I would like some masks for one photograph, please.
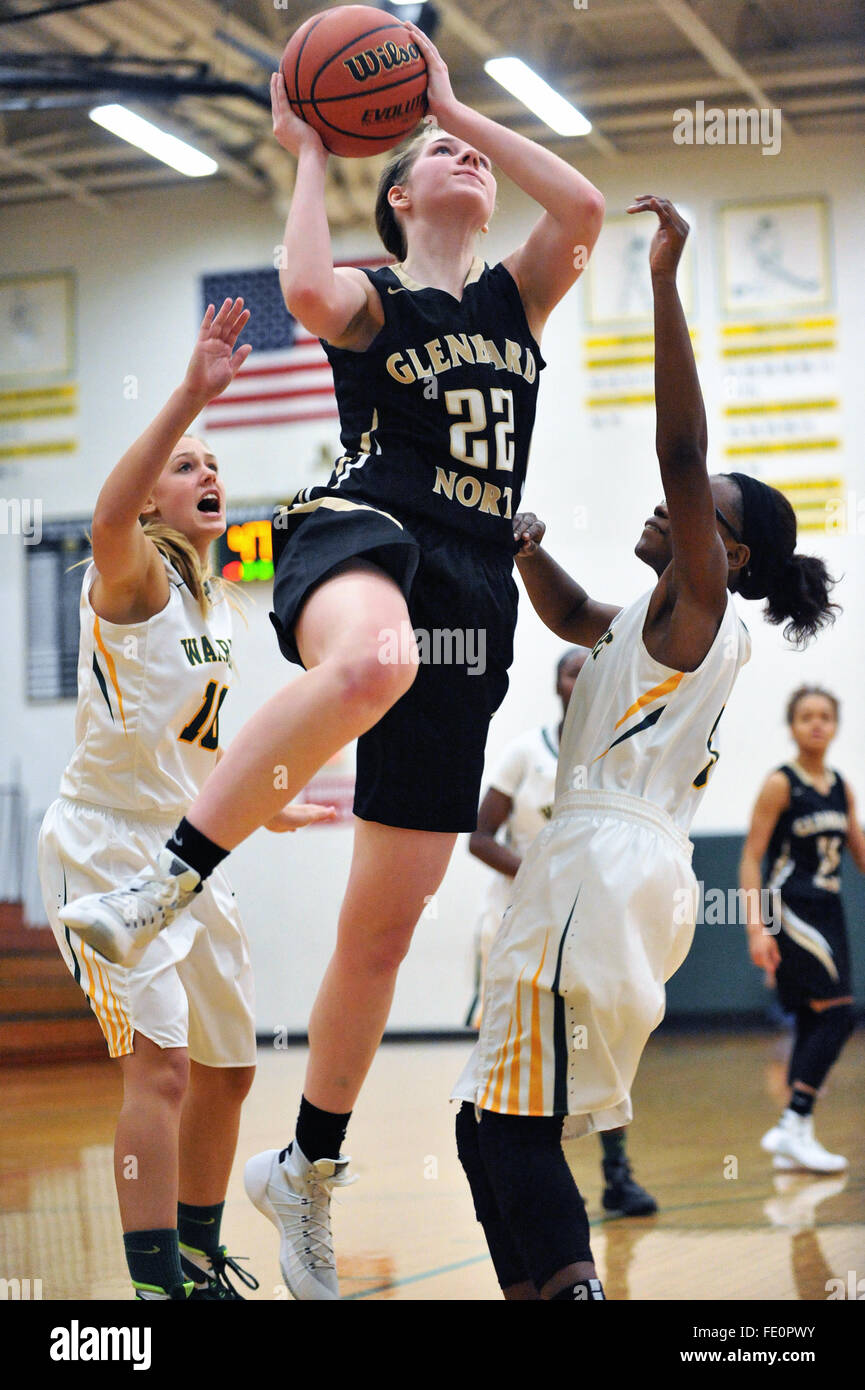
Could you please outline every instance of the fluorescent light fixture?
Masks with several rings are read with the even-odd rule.
[[[515,57],[504,57],[488,60],[484,65],[485,71],[557,133],[564,136],[578,136],[587,134],[592,128],[591,123],[571,104],[520,59]]]
[[[212,159],[176,137],[160,129],[121,105],[113,104],[94,108],[89,113],[91,119],[109,131],[181,173],[190,177],[200,177],[212,174],[218,170],[218,164]]]

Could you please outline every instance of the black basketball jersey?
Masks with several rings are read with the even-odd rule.
[[[477,258],[469,271],[461,302],[442,289],[418,286],[398,265],[365,272],[379,291],[384,311],[385,325],[366,352],[352,352],[322,343],[332,366],[345,453],[336,463],[326,492],[384,510],[402,520],[420,516],[514,551],[511,518],[516,514],[522,494],[535,415],[539,372],[545,364],[528,324],[515,280],[501,263],[490,268]],[[312,488],[295,500],[314,498],[319,490]]]
[[[768,886],[781,892],[782,898],[793,897],[818,900],[827,894],[836,899],[840,891],[840,861],[848,830],[847,802],[844,783],[838,772],[831,772],[832,782],[826,795],[822,794],[810,779],[794,766],[785,765],[780,768],[790,782],[790,806],[780,815],[770,841],[768,852]]]

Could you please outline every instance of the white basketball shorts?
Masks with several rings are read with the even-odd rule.
[[[86,995],[101,1026],[112,1058],[133,1053],[133,1034],[138,1032],[162,1048],[188,1048],[190,1059],[211,1067],[254,1066],[256,1061],[253,978],[248,945],[231,887],[221,869],[215,870],[191,905],[149,945],[138,963],[128,969],[109,962],[60,921],[57,910],[67,902],[89,893],[107,891],[150,866],[174,828],[177,820],[146,819],[62,797],[48,809],[41,828],[38,847],[39,876],[47,915],[62,955]]]
[[[554,819],[533,842],[514,881],[512,901],[492,945],[487,970],[479,1041],[454,1091],[454,1097],[501,1114],[566,1115],[566,1137],[619,1127],[632,1119],[630,1091],[645,1044],[665,1013],[665,981],[681,966],[693,938],[698,887],[691,868],[692,845],[662,809],[623,793],[580,791],[563,800]]]

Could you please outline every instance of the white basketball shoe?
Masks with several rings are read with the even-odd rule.
[[[819,1143],[814,1134],[813,1115],[802,1116],[787,1108],[776,1125],[761,1138],[761,1149],[775,1156],[775,1166],[784,1169],[799,1167],[821,1173],[839,1172],[848,1166],[848,1160],[840,1155],[830,1153]]]
[[[106,893],[90,894],[64,906],[59,912],[60,920],[112,963],[127,966],[138,960],[152,940],[188,906],[201,886],[200,874],[164,847],[157,856],[156,867],[147,870],[125,885]]]
[[[294,1140],[291,1152],[272,1150],[257,1154],[247,1162],[244,1174],[245,1189],[254,1206],[275,1225],[280,1233],[279,1261],[285,1283],[295,1299],[301,1301],[339,1300],[339,1292],[330,1222],[330,1199],[334,1188],[351,1184],[357,1178],[347,1175],[348,1157],[334,1159],[322,1158],[310,1163]]]

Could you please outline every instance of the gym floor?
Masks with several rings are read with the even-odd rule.
[[[815,1111],[818,1136],[829,1150],[847,1155],[850,1165],[844,1175],[775,1174],[758,1141],[783,1107],[786,1037],[771,1034],[671,1033],[651,1039],[634,1089],[635,1117],[627,1138],[636,1178],[656,1196],[660,1210],[656,1217],[609,1219],[601,1211],[600,1143],[595,1135],[566,1146],[591,1218],[593,1249],[609,1300],[825,1300],[835,1280],[861,1268],[865,1237],[865,1145],[859,1104],[865,1089],[865,1031],[859,1029],[847,1046]],[[379,1053],[348,1133],[357,1184],[340,1194],[333,1221],[343,1299],[473,1301],[500,1297],[456,1154],[449,1091],[468,1052],[467,1042],[387,1043]],[[41,1280],[43,1300],[124,1300],[130,1298],[112,1175],[112,1135],[121,1090],[117,1068],[108,1062],[7,1069],[4,1079],[7,1119],[0,1142],[0,1238],[6,1274]],[[289,1298],[280,1280],[277,1232],[247,1203],[242,1184],[243,1163],[252,1153],[289,1142],[302,1082],[306,1049],[260,1049],[258,1074],[246,1108],[222,1227],[227,1246],[261,1282],[250,1300]]]

